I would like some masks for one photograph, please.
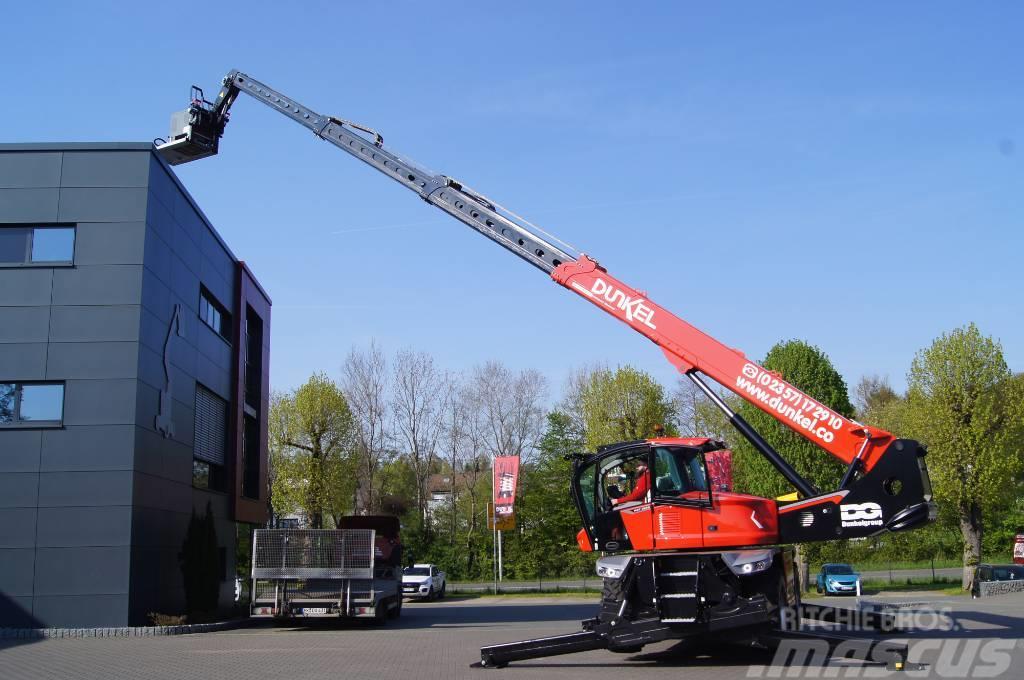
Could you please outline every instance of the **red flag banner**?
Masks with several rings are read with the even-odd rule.
[[[496,518],[511,517],[514,511],[514,506],[519,470],[519,456],[508,456],[504,457],[495,457],[493,464],[493,500]]]

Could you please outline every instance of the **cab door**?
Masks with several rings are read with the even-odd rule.
[[[625,550],[649,550],[654,548],[652,533],[652,509],[649,447],[644,446],[614,452],[596,457],[579,468],[574,479],[573,491],[594,550],[611,552]]]
[[[660,446],[653,449],[653,510],[652,523],[655,549],[699,549],[704,547],[703,513],[710,505],[710,495],[707,489],[706,476],[694,475],[699,470],[703,471],[703,460],[699,452],[691,447],[678,447]]]

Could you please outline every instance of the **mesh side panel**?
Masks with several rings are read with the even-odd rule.
[[[255,531],[252,577],[258,579],[284,578],[295,579],[317,579],[348,578],[369,579],[373,577],[374,557],[374,531],[366,529],[326,530],[267,529]]]

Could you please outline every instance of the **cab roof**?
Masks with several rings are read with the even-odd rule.
[[[648,439],[647,442],[654,445],[671,445],[694,446],[703,446],[714,441],[710,438],[705,437],[691,438],[667,437]]]
[[[684,446],[698,448],[708,451],[726,448],[724,442],[705,437],[691,438],[669,437],[656,438],[621,442],[598,447],[597,453],[602,454],[622,448],[635,447],[639,445],[660,446]]]

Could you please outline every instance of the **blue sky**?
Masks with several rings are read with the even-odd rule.
[[[901,388],[913,354],[941,333],[971,321],[1001,341],[1011,368],[1024,371],[1022,234],[1024,161],[1024,75],[1020,33],[1024,13],[1016,3],[731,3],[340,3],[209,3],[200,10],[164,3],[35,3],[7,10],[1,56],[5,93],[4,141],[139,141],[165,135],[170,112],[184,107],[193,82],[214,94],[224,73],[237,67],[318,111],[368,124],[382,131],[387,147],[474,187],[596,258],[615,275],[724,342],[759,358],[779,339],[800,338],[821,346],[852,385],[866,372],[887,375]],[[454,371],[490,359],[544,371],[556,397],[568,372],[584,363],[632,364],[673,385],[674,371],[653,346],[512,256],[250,98],[237,102],[219,157],[180,168],[179,175],[238,256],[246,260],[273,297],[272,382],[277,389],[297,385],[316,369],[336,373],[349,347],[376,339],[389,351],[408,346],[428,351]]]

